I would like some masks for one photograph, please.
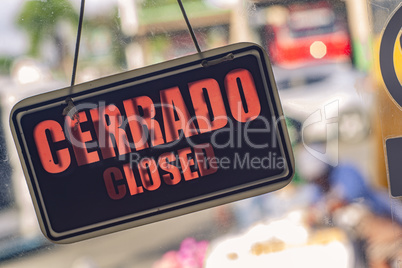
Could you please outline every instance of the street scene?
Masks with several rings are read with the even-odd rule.
[[[332,0],[285,1],[267,0],[182,0],[198,44],[193,41],[177,0],[86,0],[75,84],[98,84],[100,79],[149,66],[197,54],[197,45],[203,52],[241,42],[255,43],[266,52],[272,68],[274,84],[269,90],[275,90],[284,115],[271,121],[285,127],[285,137],[294,157],[294,176],[289,184],[272,192],[255,189],[251,197],[239,190],[233,200],[222,194],[219,202],[195,212],[185,208],[169,219],[155,217],[155,222],[121,231],[111,228],[111,233],[69,244],[53,243],[44,221],[36,216],[35,209],[44,215],[30,194],[40,196],[21,166],[21,149],[17,151],[10,123],[14,106],[25,98],[70,87],[82,0],[3,0],[0,4],[0,34],[2,38],[0,49],[0,267],[120,268],[139,267],[164,268],[263,267],[384,267],[395,268],[402,265],[402,200],[391,195],[385,146],[385,138],[401,136],[402,129],[398,123],[401,108],[391,99],[383,82],[379,65],[381,35],[392,13],[399,5],[398,1]],[[231,140],[202,129],[199,118],[196,124],[198,131],[195,135],[182,128],[173,135],[166,123],[168,110],[163,109],[163,100],[176,85],[172,81],[160,95],[141,89],[142,106],[129,106],[127,100],[120,105],[119,117],[91,108],[87,118],[104,117],[110,152],[99,143],[95,149],[89,147],[92,138],[81,140],[85,151],[82,161],[75,146],[67,147],[67,142],[58,140],[50,128],[43,131],[44,140],[50,144],[48,153],[45,145],[38,145],[39,156],[58,160],[46,165],[42,158],[28,161],[41,163],[46,171],[61,176],[72,171],[63,167],[62,151],[74,153],[77,166],[93,165],[98,170],[102,169],[100,162],[108,158],[107,153],[124,156],[119,141],[126,139],[156,158],[159,165],[165,159],[168,167],[158,166],[156,179],[149,163],[145,172],[131,169],[132,181],[125,166],[117,171],[109,166],[108,176],[87,179],[101,182],[111,200],[135,200],[138,196],[137,207],[149,208],[140,201],[158,204],[156,210],[163,209],[162,199],[175,200],[172,196],[213,175],[223,177],[224,162],[220,161],[215,169],[210,163],[203,169],[197,157],[197,146],[187,145],[186,162],[191,168],[187,172],[179,149],[174,158],[156,147],[184,136],[220,137],[220,144],[231,144]],[[180,116],[209,114],[208,124],[215,131],[226,124],[231,115],[236,123],[257,121],[257,116],[241,117],[268,111],[253,98],[254,92],[237,78],[234,83],[239,89],[238,99],[244,109],[236,114],[232,108],[229,73],[217,85],[218,91],[212,94],[206,92],[215,86],[213,77],[175,77],[180,98],[171,98],[169,104],[177,105],[184,99],[182,107],[189,110],[182,115],[176,110],[170,114],[173,122],[180,122]],[[270,174],[273,165],[281,165],[273,155],[246,147],[241,149],[248,156],[226,166],[249,170],[230,170],[230,182],[244,182],[257,171]],[[82,201],[82,211],[67,210],[66,215],[54,205],[48,205],[59,214],[59,226],[85,221],[82,215],[89,214],[80,193],[88,191],[84,182],[70,199],[78,204]],[[145,141],[136,138],[136,132],[128,131],[132,126],[115,125],[113,118],[129,120],[129,112],[140,114]],[[82,117],[75,124],[65,119],[80,136],[101,137],[97,128],[85,124],[86,118]],[[402,64],[400,32],[395,47],[393,65],[398,79]],[[257,73],[236,67],[237,72],[259,85]],[[67,207],[71,203],[60,196],[70,194],[69,186],[56,192],[60,197],[56,201]],[[106,206],[95,209],[104,214],[108,225],[114,225],[108,215],[116,212]],[[204,83],[197,98],[192,95],[199,80]],[[217,157],[222,152],[232,153],[229,148],[221,150],[211,141]],[[160,200],[145,199],[146,194],[159,192]],[[208,66],[218,75],[226,69]],[[188,81],[188,93],[184,93],[181,83]],[[228,115],[223,123],[217,119],[220,114]],[[226,64],[232,60],[229,56],[221,61]],[[218,180],[216,190],[224,192]],[[268,94],[266,98],[270,101],[277,96]],[[254,141],[263,142],[254,132]],[[156,104],[146,109],[146,101]],[[206,159],[211,151],[204,148]],[[28,114],[35,109],[25,109]]]

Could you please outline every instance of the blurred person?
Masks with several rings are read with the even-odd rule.
[[[359,170],[351,164],[347,163],[341,163],[337,166],[333,167],[326,163],[325,159],[319,160],[305,150],[301,150],[296,156],[298,161],[296,167],[301,177],[316,188],[313,199],[312,207],[312,211],[310,219],[312,223],[319,224],[321,219],[327,219],[326,224],[345,224],[353,230],[354,240],[358,243],[357,248],[363,251],[366,264],[370,267],[392,267],[392,262],[396,261],[402,257],[402,243],[396,234],[402,234],[402,205],[397,199],[393,208],[391,205],[391,200],[388,193],[380,189],[374,189],[368,184]]]
[[[319,160],[305,150],[301,150],[297,156],[297,170],[302,179],[315,185],[316,189],[314,198],[314,202],[320,202],[324,201],[330,211],[334,210],[338,207],[353,203],[360,203],[366,206],[370,211],[379,216],[393,218],[398,224],[402,224],[402,213],[393,213],[391,206],[389,194],[385,191],[381,189],[377,189],[370,187],[360,171],[353,165],[349,163],[340,163],[334,167],[330,166],[325,159]],[[398,201],[395,208],[396,212],[401,211],[402,206]]]

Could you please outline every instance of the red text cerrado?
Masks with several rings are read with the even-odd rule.
[[[106,159],[113,158],[176,141],[181,138],[180,133],[186,137],[198,135],[216,130],[227,126],[229,114],[236,120],[242,123],[256,119],[262,110],[252,75],[247,69],[234,69],[226,74],[223,82],[226,96],[222,96],[221,90],[217,81],[212,78],[203,79],[189,83],[184,90],[188,90],[191,100],[190,104],[185,102],[178,86],[165,89],[159,91],[160,100],[154,100],[146,95],[128,99],[122,100],[123,111],[113,104],[87,110],[79,111],[79,121],[66,116],[64,128],[57,120],[46,120],[39,123],[34,128],[33,135],[38,153],[43,169],[50,174],[56,174],[66,171],[74,160],[78,166],[88,165]],[[129,194],[134,195],[148,191],[157,190],[163,182],[168,185],[175,185],[184,179],[186,181],[211,174],[217,171],[216,167],[205,165],[214,155],[213,145],[206,143],[199,147],[173,148],[174,152],[168,152],[154,158],[143,158],[138,164],[139,178],[135,178],[129,163],[120,167],[109,167],[102,174],[109,197],[113,199],[120,199]],[[95,130],[96,136],[81,127],[85,124],[91,124]],[[155,119],[157,106],[161,108],[162,120]],[[177,157],[180,161],[181,168],[171,164]],[[53,145],[64,141],[65,147],[61,148]],[[190,105],[195,114],[191,117],[188,109]],[[223,97],[226,97],[229,109],[225,108]],[[193,166],[198,167],[195,171]]]

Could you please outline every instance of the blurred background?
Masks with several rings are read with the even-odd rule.
[[[80,5],[80,0],[0,0],[0,7],[0,170],[0,267],[64,267],[68,268],[145,267],[161,268],[236,267],[402,267],[402,202],[389,196],[382,138],[392,134],[402,134],[400,124],[401,112],[387,96],[378,68],[378,52],[382,29],[399,2],[392,0],[182,0],[202,51],[238,42],[256,42],[266,50],[271,60],[296,159],[296,174],[293,182],[282,190],[172,219],[69,245],[54,245],[47,241],[40,232],[8,124],[10,110],[19,100],[37,94],[69,86],[71,77]],[[76,83],[80,83],[195,53],[195,49],[176,0],[87,0],[86,4]],[[402,60],[395,59],[396,68],[402,67]],[[400,48],[395,54],[402,55]]]

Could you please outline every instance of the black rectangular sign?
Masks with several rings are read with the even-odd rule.
[[[75,87],[70,96],[67,88],[23,100],[14,107],[11,116],[11,127],[42,231],[50,240],[61,243],[72,242],[164,219],[279,189],[289,183],[294,173],[293,157],[283,116],[270,64],[265,52],[256,44],[242,43],[213,50],[82,84]],[[68,116],[63,116],[67,96],[73,97],[75,107]]]

